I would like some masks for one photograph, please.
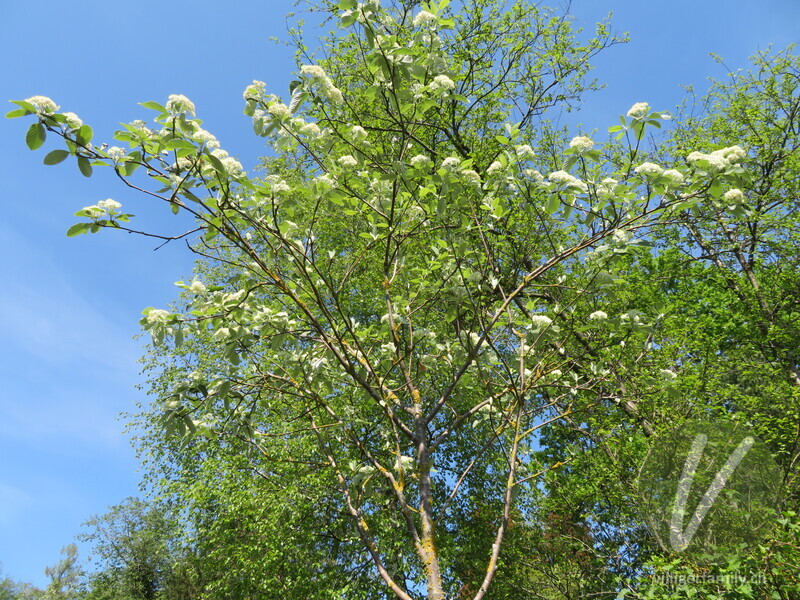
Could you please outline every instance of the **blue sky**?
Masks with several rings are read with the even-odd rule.
[[[169,215],[149,207],[102,170],[87,180],[69,160],[55,167],[42,166],[43,151],[29,152],[23,143],[28,120],[0,120],[0,176],[3,182],[3,206],[0,218],[0,276],[5,292],[0,298],[2,360],[0,368],[0,554],[4,575],[43,586],[43,568],[58,561],[60,548],[71,542],[89,517],[138,492],[137,463],[117,415],[146,398],[134,386],[140,382],[138,320],[143,307],[165,305],[177,294],[173,282],[189,274],[192,262],[187,250],[178,244],[153,252],[154,242],[114,232],[68,239],[64,234],[76,210],[111,196],[139,215],[138,224],[153,228],[170,225]],[[181,92],[193,100],[205,125],[250,171],[265,150],[242,113],[242,91],[252,79],[266,80],[269,92],[285,95],[293,64],[291,50],[269,41],[270,35],[285,38],[284,15],[292,9],[291,1],[261,2],[257,1],[170,3],[142,0],[130,4],[82,0],[69,5],[53,0],[19,3],[0,0],[0,46],[3,58],[0,100],[21,99],[37,94],[47,95],[94,127],[97,141],[108,140],[119,122],[150,117],[137,103]],[[747,67],[747,56],[771,44],[778,49],[800,39],[800,4],[795,0],[700,2],[693,0],[665,2],[573,0],[577,22],[591,31],[594,22],[614,10],[614,30],[631,32],[631,43],[610,49],[596,60],[596,75],[608,88],[587,98],[585,108],[573,118],[601,131],[635,102],[647,101],[657,110],[673,110],[685,95],[679,84],[693,84],[702,93],[708,76],[724,78],[726,72],[708,56],[709,51],[722,55],[731,69]]]

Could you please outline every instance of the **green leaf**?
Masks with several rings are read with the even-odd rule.
[[[44,164],[49,165],[54,165],[58,164],[63,161],[69,156],[69,152],[66,150],[53,150],[46,155],[44,159]]]
[[[82,234],[88,233],[91,223],[77,223],[70,227],[67,231],[67,237],[73,237]]]
[[[156,102],[152,101],[146,101],[148,102],[140,103],[141,107],[142,106],[149,109],[158,111],[162,113],[166,113],[167,112],[166,108],[162,105]]]
[[[215,156],[210,153],[206,155],[213,167],[218,173],[223,174],[226,172],[224,166],[220,160]]]
[[[31,125],[26,134],[26,144],[31,150],[35,150],[42,146],[46,138],[46,131],[43,125],[37,122]]]
[[[30,111],[26,109],[16,109],[6,114],[6,118],[15,118],[29,115],[30,114],[35,114]]]
[[[76,140],[79,144],[84,146],[91,142],[93,135],[93,131],[91,127],[87,125],[82,125],[78,131],[76,136]]]
[[[80,156],[78,158],[78,166],[81,173],[86,177],[90,177],[92,174],[92,167],[90,161],[86,157]]]

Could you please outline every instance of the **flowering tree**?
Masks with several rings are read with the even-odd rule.
[[[358,56],[350,72],[341,63],[302,64],[287,103],[254,81],[243,95],[256,134],[269,138],[277,153],[264,177],[250,176],[200,123],[191,100],[175,94],[164,105],[147,101],[155,124],[136,121],[115,134],[115,147],[93,145],[91,128],[41,95],[19,102],[9,117],[34,117],[25,139],[36,150],[51,133],[66,143],[45,156],[46,165],[72,158],[87,177],[95,167],[111,167],[125,184],[193,219],[189,232],[170,234],[136,230],[120,203],[108,199],[80,210],[68,236],[114,229],[172,240],[190,238],[192,250],[217,267],[184,284],[185,310],[145,309],[142,325],[181,367],[160,395],[165,424],[190,442],[244,448],[260,474],[291,486],[310,477],[323,490],[317,515],[346,514],[343,538],[360,551],[343,555],[336,568],[351,567],[364,558],[384,589],[398,598],[488,597],[512,523],[534,507],[541,475],[570,461],[569,455],[544,457],[537,449],[547,428],[601,410],[650,432],[653,426],[625,391],[624,370],[651,349],[648,338],[663,316],[656,305],[644,309],[621,305],[615,292],[623,271],[647,249],[649,236],[678,215],[702,206],[740,207],[744,153],[737,145],[709,154],[692,153],[672,169],[642,160],[638,147],[647,129],[669,117],[639,101],[611,129],[624,144],[621,163],[610,164],[590,137],[575,137],[561,155],[561,169],[543,175],[537,168],[535,120],[549,103],[568,101],[574,89],[560,82],[584,74],[588,59],[610,41],[606,34],[584,46],[535,54],[536,38],[518,24],[535,9],[519,2],[506,13],[495,3],[478,2],[463,14],[449,14],[446,1],[416,10],[342,0],[335,11],[349,35],[335,47]],[[536,35],[565,36],[565,20],[544,15]],[[503,54],[502,35],[518,36]]]

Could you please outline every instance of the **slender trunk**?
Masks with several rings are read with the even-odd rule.
[[[426,577],[427,591],[428,600],[444,600],[444,595],[436,542],[435,522],[433,516],[433,509],[430,470],[430,441],[424,418],[419,413],[416,417],[416,431],[418,439],[417,450],[417,456],[420,493],[420,518],[421,522],[419,554]]]

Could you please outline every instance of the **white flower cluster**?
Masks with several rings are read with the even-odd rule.
[[[442,163],[442,167],[449,170],[455,170],[459,167],[461,160],[456,157],[446,157]]]
[[[684,175],[679,171],[675,169],[668,169],[663,172],[663,177],[668,180],[670,185],[676,186],[682,184],[684,181]]]
[[[146,317],[146,321],[149,325],[162,324],[166,322],[170,314],[167,310],[159,309],[152,309],[148,311]]]
[[[115,146],[113,146],[107,149],[107,154],[115,163],[120,161],[127,156],[127,152],[122,148]]]
[[[561,170],[551,173],[548,177],[549,180],[554,183],[577,188],[584,192],[588,190],[586,183],[565,171]]]
[[[569,146],[571,148],[576,148],[580,154],[581,153],[592,150],[594,145],[594,143],[591,139],[586,136],[577,136],[570,141]]]
[[[544,315],[531,315],[531,323],[537,331],[547,327],[552,323],[552,319]]]
[[[432,159],[426,155],[420,154],[411,158],[410,161],[411,166],[415,168],[422,169],[429,168],[433,163]]]
[[[526,144],[515,146],[515,150],[518,160],[524,160],[534,158],[535,154],[531,146]]]
[[[362,127],[358,125],[354,125],[350,130],[350,134],[351,138],[354,143],[360,143],[365,141],[368,135],[366,130]]]
[[[228,155],[227,151],[217,148],[210,153],[215,157],[220,160],[228,176],[235,178],[243,176],[244,172],[243,168],[240,162]]]
[[[62,113],[66,120],[66,124],[73,130],[76,130],[83,126],[83,121],[74,113],[70,112]]]
[[[715,171],[721,171],[730,165],[738,163],[746,158],[746,153],[740,146],[736,145],[711,152],[710,154],[706,154],[696,151],[689,154],[686,159],[690,164],[695,165],[700,161],[704,161],[708,163],[710,170]]]
[[[613,195],[615,189],[619,182],[613,178],[605,178],[598,184],[596,192],[600,196],[609,196]]]
[[[452,90],[455,88],[455,84],[451,78],[446,75],[440,74],[441,75],[436,75],[429,85],[429,89],[432,91],[444,91],[444,92]]]
[[[290,118],[292,113],[289,107],[282,102],[278,100],[274,100],[269,102],[267,108],[267,112],[274,116],[277,119],[282,121]]]
[[[207,288],[202,282],[195,280],[188,286],[189,292],[196,294],[201,294],[207,291]]]
[[[649,104],[645,102],[640,102],[635,104],[627,111],[627,116],[636,119],[640,120],[647,116],[649,109]]]
[[[538,170],[531,168],[527,168],[522,172],[525,176],[532,180],[533,184],[537,186],[544,184],[544,177]]]
[[[352,169],[358,166],[358,160],[351,155],[344,155],[339,158],[337,162],[344,167],[348,169]]]
[[[487,174],[491,174],[502,171],[504,168],[501,162],[499,161],[495,161],[491,163],[487,169]]]
[[[47,115],[55,113],[60,107],[53,100],[45,96],[38,95],[25,99],[26,102],[34,106],[39,114],[47,114]]]
[[[744,193],[739,189],[735,188],[729,190],[724,193],[723,198],[731,205],[740,205],[745,202],[745,198]]]
[[[123,206],[118,202],[112,199],[107,199],[98,202],[97,205],[100,208],[107,211],[113,211],[118,210]]]
[[[310,122],[312,123],[305,123],[299,128],[299,132],[303,135],[310,137],[317,137],[321,136],[323,132],[317,123]]]
[[[657,177],[664,173],[664,169],[660,166],[656,164],[649,162],[645,162],[635,168],[634,172],[649,178]]]
[[[423,27],[432,27],[436,24],[437,16],[427,11],[422,10],[414,17],[413,22],[414,27],[420,28]]]
[[[328,99],[336,104],[341,104],[343,101],[343,94],[338,88],[334,86],[331,80],[327,75],[322,68],[316,65],[303,65],[301,68],[301,74],[310,76],[312,81],[318,86],[321,93]]]
[[[82,210],[88,213],[88,216],[93,219],[104,217],[109,213],[120,209],[122,205],[118,202],[112,199],[106,199],[99,202],[95,205],[84,207]]]
[[[461,175],[464,180],[468,183],[473,184],[480,184],[481,180],[480,175],[474,170],[470,169],[466,169],[461,171]]]
[[[659,369],[659,373],[663,380],[670,381],[674,380],[679,376],[675,372],[669,369]]]
[[[337,181],[333,175],[327,173],[317,177],[313,180],[315,184],[322,188],[324,190],[334,189],[337,185]]]
[[[592,321],[598,320],[605,320],[608,318],[608,314],[603,311],[599,310],[590,314],[588,318]]]
[[[169,96],[166,106],[167,111],[172,115],[177,115],[187,113],[193,116],[195,115],[195,105],[184,95],[173,94]]]
[[[254,80],[251,85],[246,88],[243,94],[243,97],[245,100],[252,99],[256,100],[261,98],[265,95],[266,85],[263,81]]]
[[[612,241],[617,244],[627,244],[632,237],[631,233],[622,229],[615,229],[612,234]]]
[[[142,120],[135,120],[130,123],[130,127],[138,130],[148,135],[149,136],[153,134],[153,131],[148,127],[146,122]]]
[[[220,148],[220,143],[214,135],[207,131],[199,127],[191,136],[194,141],[199,143],[212,150]]]

